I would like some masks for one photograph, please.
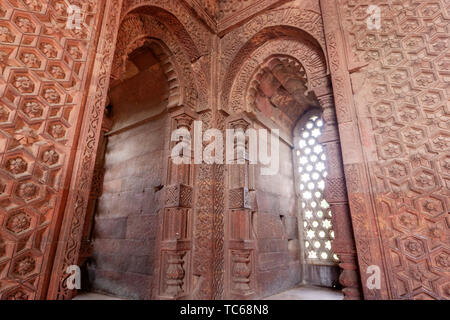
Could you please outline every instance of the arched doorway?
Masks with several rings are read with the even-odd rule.
[[[200,94],[197,89],[199,80],[193,74],[191,60],[198,52],[180,22],[169,12],[157,7],[138,6],[132,8],[117,21],[118,25],[108,24],[102,29],[104,41],[117,36],[117,42],[113,50],[110,43],[102,43],[104,49],[113,51],[104,55],[112,59],[99,64],[103,70],[95,99],[98,99],[86,117],[87,130],[80,139],[80,149],[84,157],[81,166],[76,168],[82,173],[74,179],[84,181],[76,191],[75,203],[69,202],[61,236],[63,240],[58,248],[54,268],[57,274],[51,279],[49,299],[68,299],[76,292],[67,287],[67,266],[85,263],[89,280],[88,286],[94,290],[126,298],[137,299],[185,299],[192,293],[191,259],[192,255],[193,193],[193,167],[189,165],[175,165],[170,159],[170,151],[176,142],[171,140],[171,133],[176,129],[193,130],[193,121],[197,116],[193,107],[205,104],[204,85]],[[87,202],[86,190],[92,173],[94,182]],[[103,89],[106,77],[110,77],[108,90]],[[101,116],[106,106],[106,114]],[[107,103],[102,99],[108,97]]]
[[[277,88],[272,103],[278,106],[281,123],[272,122],[287,130],[283,152],[286,160],[284,171],[290,180],[290,198],[288,202],[276,201],[280,205],[290,204],[287,208],[263,208],[263,185],[272,186],[271,181],[260,181],[259,187],[246,168],[239,168],[238,179],[232,179],[232,173],[219,165],[209,165],[174,167],[164,156],[164,198],[158,219],[158,230],[154,274],[158,277],[152,279],[151,297],[168,299],[249,298],[262,297],[290,287],[300,278],[300,238],[295,232],[298,225],[295,196],[292,156],[292,130],[298,118],[309,108],[314,106],[323,108],[327,125],[332,126],[333,105],[324,55],[314,38],[298,28],[270,26],[259,33],[255,29],[243,34],[249,42],[230,47],[239,51],[229,55],[225,53],[227,46],[219,54],[230,61],[220,62],[220,73],[216,79],[210,74],[212,84],[209,88],[202,67],[208,68],[207,61],[195,50],[189,50],[194,43],[175,22],[170,14],[153,7],[144,9],[130,8],[130,15],[124,17],[121,25],[111,73],[114,79],[121,79],[122,72],[133,74],[139,62],[126,63],[128,56],[144,45],[145,39],[159,39],[168,48],[171,65],[166,74],[169,83],[167,132],[182,127],[192,131],[192,122],[197,118],[202,120],[206,128],[218,127],[222,131],[225,123],[236,128],[250,125],[271,128],[272,124],[263,112],[254,109],[255,85],[258,81],[259,67],[267,63],[269,68],[279,68],[278,62],[286,58],[294,61],[295,78],[293,83],[280,71],[277,80],[283,88]],[[72,263],[77,253],[77,239],[72,239],[70,220],[64,235],[70,239],[69,246],[60,249],[56,267],[60,274],[55,290],[55,282],[49,296],[63,297],[69,295],[65,289],[64,272],[67,265]],[[83,201],[77,201],[74,207],[78,215],[73,221],[83,221]],[[279,238],[266,237],[265,247],[258,234],[271,234],[270,226],[279,231]],[[342,197],[342,203],[330,203],[332,208],[342,204],[342,215],[349,213],[345,211],[345,201]],[[175,23],[171,31],[160,20],[164,18]],[[277,273],[276,263],[287,261],[282,267],[284,274]],[[165,135],[165,151],[169,150],[172,143]],[[305,94],[307,89],[315,92],[315,100]],[[304,84],[304,74],[298,69],[301,64],[309,84]],[[342,268],[354,268],[354,263],[345,263]],[[254,195],[258,207],[249,206]],[[284,104],[293,99],[295,103],[284,109]],[[210,88],[222,85],[221,79],[225,87],[216,91]],[[98,103],[95,110],[103,111],[103,104]],[[338,180],[343,183],[342,170],[337,170],[341,175]],[[205,101],[214,102],[209,109]],[[113,37],[116,31],[106,29]],[[84,147],[97,139],[93,137]],[[231,69],[227,70],[227,62],[231,63]],[[261,270],[263,263],[269,268]],[[353,240],[346,240],[350,247]],[[354,259],[354,251],[348,254]],[[247,115],[252,117],[241,122]],[[217,109],[214,100],[219,100]],[[347,229],[342,234],[348,237]],[[209,63],[219,63],[213,59]],[[345,285],[352,286],[354,281]]]
[[[82,278],[90,280],[84,287],[95,291],[130,299],[148,299],[153,282],[157,235],[158,215],[161,210],[164,175],[164,165],[166,133],[168,118],[167,110],[169,91],[169,82],[165,73],[164,61],[168,57],[158,42],[146,39],[143,44],[128,55],[125,69],[120,78],[112,82],[109,95],[110,101],[104,121],[108,124],[97,155],[98,175],[97,179],[102,186],[101,193],[92,205],[93,222],[89,216],[85,222],[93,226],[86,226],[90,231],[88,240],[92,246],[92,255],[86,262],[87,274]]]

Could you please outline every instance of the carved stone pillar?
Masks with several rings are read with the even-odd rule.
[[[171,158],[170,153],[172,149],[179,141],[171,141],[168,150],[168,170],[167,185],[164,189],[165,191],[162,228],[161,255],[162,259],[160,272],[162,272],[159,292],[160,298],[167,299],[187,299],[190,293],[190,260],[192,249],[192,232],[191,228],[192,220],[192,208],[193,186],[192,182],[193,168],[193,155],[191,150],[189,155],[182,154],[190,159],[190,163],[175,164]],[[180,129],[186,129],[192,136],[194,115],[186,109],[180,109],[171,113],[170,116],[172,123],[171,130]],[[191,143],[190,139],[187,143]]]
[[[255,294],[255,281],[253,280],[254,272],[255,241],[254,241],[251,230],[252,216],[253,211],[251,197],[253,193],[248,155],[248,149],[247,138],[243,139],[236,139],[233,141],[236,151],[233,160],[234,163],[228,165],[228,208],[229,212],[228,217],[228,251],[229,289],[230,296],[234,299],[251,299]],[[233,119],[229,123],[229,128],[234,129],[236,135],[245,135],[245,130],[250,126],[250,121],[244,118]]]
[[[325,198],[331,207],[332,215],[332,221],[335,234],[335,238],[332,245],[333,252],[337,254],[340,261],[339,265],[342,270],[339,280],[343,288],[343,292],[346,300],[356,300],[362,298],[360,279],[358,271],[355,241],[353,236],[344,172],[342,162],[342,158],[339,134],[334,106],[334,100],[331,93],[319,96],[318,99],[323,109],[323,119],[325,123],[324,130],[320,139],[326,150],[327,158],[327,169],[328,175],[326,179],[325,194]]]
[[[232,273],[233,289],[238,292],[240,292],[244,294],[251,291],[250,282],[251,269],[249,265],[251,252],[247,251],[232,251],[231,257],[232,259]]]
[[[179,296],[184,290],[184,283],[185,271],[183,267],[184,263],[184,259],[183,258],[185,253],[181,251],[182,252],[167,252],[167,260],[166,283],[166,293],[173,297]]]

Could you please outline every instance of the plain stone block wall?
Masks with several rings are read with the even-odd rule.
[[[127,80],[112,90],[113,118],[114,123],[112,131],[119,130],[119,132],[108,137],[104,166],[105,170],[103,195],[98,199],[93,231],[94,253],[89,268],[92,290],[130,299],[149,299],[153,278],[157,216],[162,196],[155,188],[163,183],[163,174],[166,116],[155,116],[166,97],[165,88],[167,81],[161,73],[158,81],[158,65],[154,65],[150,70],[146,70]]]
[[[294,187],[294,176],[292,162],[292,151],[288,145],[280,141],[280,169],[278,174],[273,176],[263,176],[259,174],[260,168],[256,168],[256,198],[258,209],[254,227],[257,242],[256,275],[260,296],[264,297],[272,295],[294,287],[301,281],[301,268],[300,264],[296,197]]]

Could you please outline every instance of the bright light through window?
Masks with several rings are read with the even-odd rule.
[[[319,142],[324,123],[318,115],[307,116],[306,122],[301,129],[294,153],[296,158],[297,176],[300,199],[300,205],[303,222],[305,242],[305,259],[307,263],[322,264],[338,263],[338,256],[331,251],[331,244],[334,237],[331,220],[332,213],[329,205],[324,198],[325,180],[327,175],[326,168],[326,157],[325,150]]]

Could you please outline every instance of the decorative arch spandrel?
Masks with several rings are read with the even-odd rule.
[[[323,23],[320,13],[312,10],[308,10],[291,7],[284,8],[273,9],[259,15],[223,36],[221,40],[220,81],[223,82],[225,77],[232,65],[232,61],[247,43],[256,35],[263,30],[269,28],[292,28],[297,30],[301,30],[307,34],[319,44],[323,51],[325,48],[325,39],[323,31]],[[277,36],[283,36],[282,32]]]
[[[156,17],[164,19],[169,17],[169,22],[175,16],[176,18],[182,25],[189,35],[195,42],[196,49],[189,53],[192,58],[192,60],[201,56],[209,53],[212,44],[211,31],[190,12],[184,1],[174,0],[125,0],[123,5],[121,19],[122,20],[130,13],[143,7],[154,8],[162,15],[158,17],[158,13]],[[186,32],[178,28],[174,30],[179,38],[180,36],[180,42],[187,41],[187,39],[183,39],[182,33]],[[167,13],[174,16],[168,16]]]

